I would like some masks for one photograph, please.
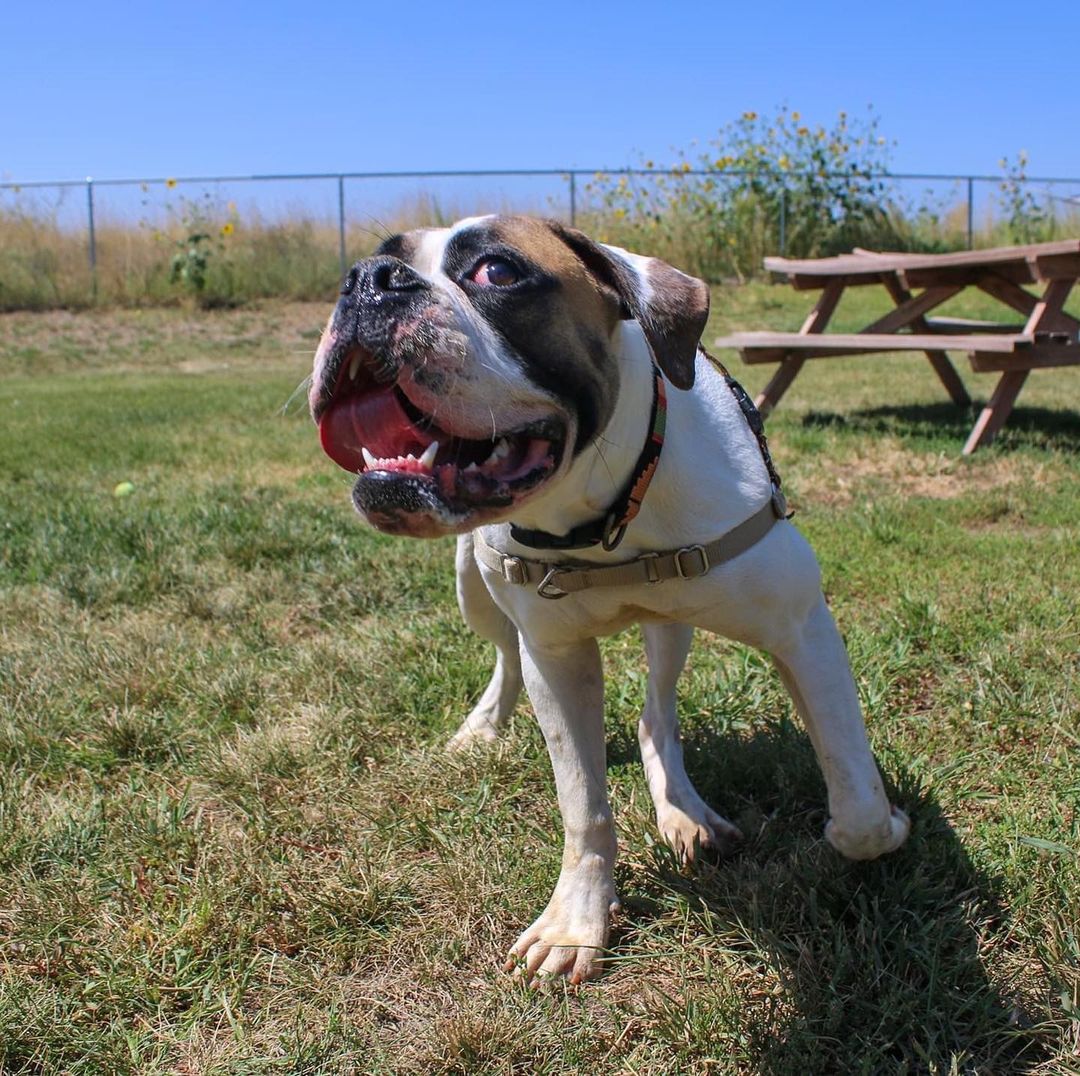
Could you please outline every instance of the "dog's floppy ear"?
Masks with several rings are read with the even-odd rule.
[[[661,260],[631,253],[620,248],[599,244],[577,230],[552,221],[552,227],[597,278],[615,293],[621,304],[623,318],[635,318],[640,324],[656,362],[672,384],[681,389],[689,389],[694,384],[696,351],[707,320],[710,297],[705,283],[678,270]]]

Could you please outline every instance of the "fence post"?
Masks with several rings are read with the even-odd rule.
[[[779,223],[779,252],[780,256],[786,256],[787,195],[786,186],[782,186],[780,192]]]
[[[344,190],[344,176],[338,175],[338,182],[339,237],[339,256],[340,276],[344,278],[346,271],[346,236]]]
[[[92,295],[96,300],[97,294],[97,273],[96,240],[94,216],[93,183],[91,176],[86,178],[88,226],[88,257],[91,279]]]
[[[569,174],[570,221],[571,227],[576,227],[576,173],[572,171]]]
[[[973,200],[974,178],[969,176],[967,179],[967,246],[969,250],[973,249]]]

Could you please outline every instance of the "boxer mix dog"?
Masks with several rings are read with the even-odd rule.
[[[787,516],[753,405],[698,346],[709,308],[707,287],[660,261],[599,244],[554,221],[494,215],[395,236],[350,271],[316,353],[309,404],[327,454],[357,477],[351,498],[361,515],[381,531],[418,538],[457,534],[458,600],[467,623],[498,650],[489,687],[450,743],[453,748],[495,738],[525,685],[550,752],[565,833],[561,872],[547,908],[513,945],[506,966],[527,977],[566,975],[574,984],[598,973],[618,897],[612,880],[617,838],[606,794],[602,667],[596,638],[641,623],[650,674],[638,734],[659,831],[685,860],[704,847],[724,848],[740,835],[697,794],[684,769],[676,712],[676,686],[696,626],[759,648],[770,654],[806,725],[828,787],[827,841],[849,859],[872,859],[902,845],[910,822],[887,798],[868,743],[844,645],[824,601],[815,556]]]

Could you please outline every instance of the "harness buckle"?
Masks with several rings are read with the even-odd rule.
[[[772,492],[772,505],[774,514],[778,520],[790,519],[795,513],[789,510],[785,496],[781,490],[774,485]]]
[[[558,576],[565,573],[568,569],[561,569],[556,566],[550,568],[537,587],[537,595],[547,599],[556,600],[567,596],[569,592],[561,589],[555,581]]]
[[[637,560],[644,564],[647,576],[646,585],[652,586],[662,582],[656,562],[661,554],[654,552],[650,552],[639,556]]]
[[[504,555],[502,559],[501,568],[504,579],[514,585],[523,585],[527,580],[527,574],[524,564],[520,558],[508,555]]]
[[[697,544],[677,550],[673,556],[674,563],[677,574],[680,579],[695,579],[707,574],[711,567],[704,546]],[[699,559],[697,565],[684,566],[683,557],[689,554],[696,554]]]

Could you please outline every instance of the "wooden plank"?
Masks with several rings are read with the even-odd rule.
[[[788,332],[740,332],[714,340],[715,347],[755,351],[776,351],[797,353],[806,356],[936,350],[1012,352],[1033,345],[1034,338],[1024,334],[970,334],[951,336],[939,334],[896,334],[840,333],[808,334]]]
[[[960,406],[968,406],[971,402],[970,396],[960,376],[944,350],[930,349],[925,352],[928,361],[954,403]],[[883,282],[890,295],[896,303],[901,305],[911,301],[911,295],[897,275],[893,277],[884,277]],[[911,323],[912,330],[917,333],[929,333],[929,327],[924,316],[918,316]],[[937,289],[927,289],[928,292]]]
[[[843,285],[835,281],[829,281],[815,306],[805,320],[799,331],[803,334],[819,334],[823,332],[835,309],[843,292]]]
[[[867,326],[861,332],[870,333],[894,333],[910,324],[920,321],[925,325],[924,315],[930,310],[940,305],[963,290],[962,286],[951,285],[945,287],[929,288],[917,296],[909,296],[905,299],[898,300],[897,308]]]
[[[1038,301],[1031,293],[994,273],[987,273],[975,281],[976,287],[1026,316],[1031,313]]]
[[[926,331],[932,332],[951,333],[976,332],[998,334],[1014,334],[1023,332],[1024,327],[1023,323],[1006,324],[978,319],[973,319],[953,317],[934,317],[925,319]]]
[[[805,359],[802,355],[782,356],[779,367],[763,390],[755,397],[755,404],[762,416],[767,416],[774,408],[784,394],[803,366]],[[744,354],[744,361],[751,362]]]
[[[755,404],[762,414],[768,414],[778,403],[801,369],[804,361],[803,356],[780,355],[780,367],[755,399]],[[845,286],[837,281],[829,281],[825,286],[816,304],[803,323],[799,334],[806,336],[821,336],[842,295]]]
[[[981,445],[988,443],[1003,426],[1028,375],[1028,370],[1017,370],[1003,373],[994,390],[993,394],[977,420],[963,448],[963,455],[970,455]]]
[[[1080,344],[1037,344],[1032,347],[1011,355],[993,352],[975,351],[969,353],[969,361],[973,371],[981,373],[986,372],[1000,372],[1012,370],[1025,370],[1080,365]]]
[[[1032,310],[1024,331],[1034,333],[1038,331],[1053,330],[1067,331],[1068,323],[1077,324],[1074,320],[1062,310],[1076,279],[1057,279],[1050,282]]]
[[[1019,263],[1080,254],[1080,238],[1039,243],[954,252],[945,254],[927,254],[883,251],[879,252],[858,248],[854,253],[819,259],[790,259],[779,257],[767,257],[764,262],[766,269],[787,275],[797,274],[833,276],[842,273],[872,273],[887,269],[950,268]]]

